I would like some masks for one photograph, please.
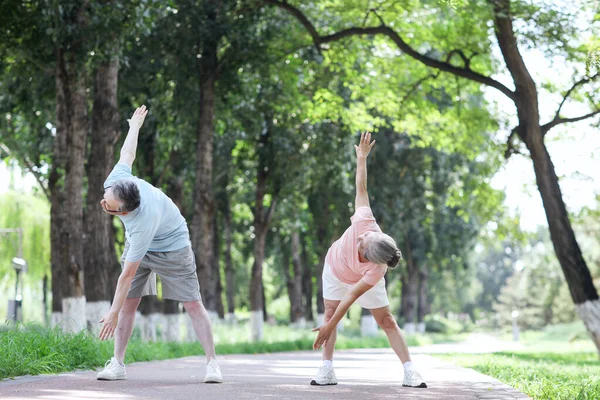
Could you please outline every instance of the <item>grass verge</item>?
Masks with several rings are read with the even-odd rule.
[[[576,323],[555,325],[538,332],[524,332],[521,336],[521,342],[524,346],[523,350],[485,354],[458,354],[436,355],[437,357],[461,366],[472,368],[482,373],[493,377],[525,393],[534,399],[547,400],[600,400],[600,362],[594,344],[588,339],[581,321]]]
[[[547,400],[600,400],[600,366],[597,353],[593,352],[575,353],[531,353],[524,351],[517,352],[505,352],[489,354],[458,354],[435,356],[465,367],[472,368],[482,373],[493,377],[525,393],[534,399]]]

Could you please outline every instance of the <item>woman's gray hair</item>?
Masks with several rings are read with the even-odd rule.
[[[395,240],[387,234],[376,232],[374,232],[369,235],[369,244],[363,255],[365,259],[376,264],[382,264],[386,265],[391,269],[396,268],[397,264],[402,258],[402,253],[397,247]]]
[[[127,179],[123,179],[116,182],[112,185],[112,190],[114,195],[121,202],[119,209],[120,212],[129,212],[133,211],[139,207],[140,203],[140,196],[139,189],[137,185],[134,181]]]

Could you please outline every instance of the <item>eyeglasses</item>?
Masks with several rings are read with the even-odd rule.
[[[110,213],[118,213],[122,211],[116,210],[111,210],[105,207],[106,201],[107,200],[103,199],[104,200],[101,204],[104,211]],[[104,191],[108,190],[111,186],[107,186],[109,187],[104,188]]]

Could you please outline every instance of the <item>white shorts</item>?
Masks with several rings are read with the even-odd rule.
[[[327,300],[340,301],[344,296],[351,289],[353,285],[342,282],[333,274],[331,267],[328,263],[325,263],[322,276],[323,286],[323,298]],[[389,305],[389,301],[385,285],[385,278],[382,278],[378,283],[357,299],[357,303],[362,307],[366,309],[375,309],[384,307]]]

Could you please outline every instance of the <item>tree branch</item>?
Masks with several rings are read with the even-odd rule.
[[[269,225],[273,215],[277,202],[277,197],[274,195],[271,200],[269,207],[266,212],[265,217],[265,226]]]
[[[458,49],[453,49],[455,50],[452,50],[448,53],[446,58],[446,62],[450,63],[451,58],[454,54],[458,54],[460,56],[464,63],[465,68],[469,68],[470,63],[470,59],[466,57],[466,56],[462,50]]]
[[[574,83],[564,96],[557,109],[553,119],[547,124],[542,126],[542,129],[547,128],[543,132],[544,134],[550,130],[553,127],[561,123],[560,112],[563,106],[573,91],[579,87],[594,80],[600,76],[600,73],[597,74],[588,78],[584,78]],[[593,116],[593,114],[588,116],[584,118],[580,117],[583,119]],[[574,122],[572,121],[562,121],[565,122]]]
[[[399,106],[402,106],[407,99],[414,93],[423,82],[429,79],[435,79],[439,76],[440,72],[438,71],[437,73],[433,74],[429,74],[426,76],[421,78],[414,83],[408,91],[403,97],[399,103]]]
[[[286,11],[296,18],[304,27],[311,36],[317,48],[320,50],[320,45],[321,43],[319,34],[314,26],[306,16],[297,8],[291,5],[284,1],[274,0],[265,0],[265,3],[268,4],[274,5]]]
[[[560,112],[564,104],[571,94],[577,87],[585,84],[594,80],[600,76],[600,72],[588,78],[584,78],[574,83],[572,87],[567,91],[562,100],[556,112],[553,120],[555,120],[559,119]]]
[[[384,35],[391,39],[399,49],[415,60],[419,61],[427,66],[465,78],[495,88],[514,101],[515,99],[515,93],[507,87],[492,78],[471,70],[468,66],[461,68],[452,65],[447,62],[437,60],[420,53],[407,44],[395,31],[388,26],[382,23],[380,26],[363,28],[355,27],[348,28],[332,34],[324,36],[320,36],[314,25],[310,21],[299,9],[283,1],[277,0],[265,0],[265,3],[276,6],[286,11],[296,18],[305,28],[312,38],[315,45],[319,48],[324,44],[337,41],[347,37],[356,36],[361,36]]]
[[[381,25],[385,25],[385,23],[382,17],[377,13],[377,9],[373,8],[372,10],[371,8],[371,11],[379,20],[381,24]]]
[[[564,123],[576,122],[590,118],[596,115],[600,114],[600,108],[590,113],[578,117],[568,118],[556,118],[550,122],[546,124],[541,126],[542,134],[545,135],[549,130],[557,125]]]

